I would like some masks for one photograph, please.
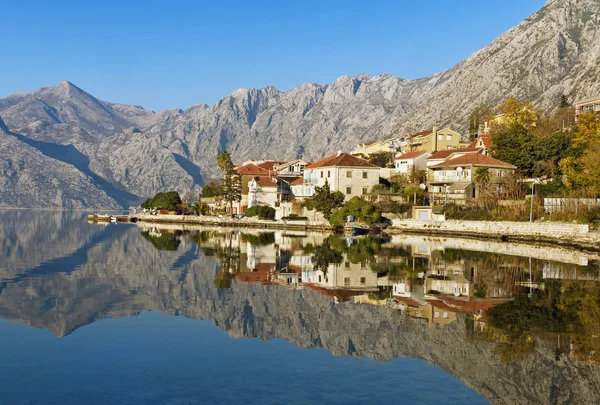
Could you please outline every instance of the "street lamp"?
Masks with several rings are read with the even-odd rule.
[[[535,181],[533,181],[532,184],[532,189],[530,207],[530,223],[533,223],[533,210],[535,191]]]

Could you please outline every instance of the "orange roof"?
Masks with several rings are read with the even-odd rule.
[[[308,169],[323,167],[361,167],[376,168],[378,167],[364,160],[351,155],[346,153],[342,153],[340,154],[332,155],[320,161],[307,166]]]
[[[398,157],[396,157],[396,160],[405,159],[412,159],[417,157],[427,152],[423,151],[411,151],[413,152],[408,152]]]
[[[469,153],[480,152],[481,148],[472,147],[468,147],[470,148],[454,149],[442,150],[437,152],[428,158],[428,160],[446,159],[450,156],[455,153]]]
[[[243,175],[266,176],[270,175],[270,174],[269,170],[263,168],[256,165],[252,163],[250,163],[235,169],[237,174]]]
[[[453,159],[452,159],[434,166],[434,168],[451,167],[465,166],[467,165],[489,167],[503,167],[515,169],[517,167],[510,164],[488,156],[477,153],[470,153]]]
[[[278,187],[278,182],[277,184],[276,178],[264,176],[260,176],[262,177],[258,177],[257,182],[259,186],[264,187]]]
[[[407,305],[415,307],[419,307],[421,304],[415,300],[411,298],[399,297],[398,298],[397,296],[393,298],[398,302],[401,302],[406,304]]]
[[[289,183],[291,185],[302,185],[304,180],[302,177],[299,178]]]
[[[472,142],[469,146],[469,148],[476,148],[478,144],[483,144],[483,145],[486,149],[490,149],[492,146],[491,136],[486,134],[485,134],[483,135],[482,135],[477,139]]]
[[[256,165],[267,170],[273,170],[274,168],[274,166],[279,165],[286,163],[285,161],[274,161],[270,160]]]
[[[458,299],[451,297],[443,297],[433,300],[427,300],[431,305],[437,308],[449,310],[456,313],[475,314],[481,311],[484,311],[497,305],[512,301],[509,299],[499,299],[477,300],[470,300]]]
[[[345,302],[349,301],[351,297],[356,296],[363,295],[365,291],[357,291],[341,289],[329,289],[320,287],[310,283],[306,283],[303,285],[320,293],[325,296],[331,297],[332,298],[336,297],[340,302]]]

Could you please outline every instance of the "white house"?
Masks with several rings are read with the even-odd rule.
[[[304,171],[304,176],[302,193],[306,196],[313,196],[315,186],[322,187],[327,181],[332,191],[339,191],[343,193],[348,201],[353,197],[367,194],[374,185],[379,184],[380,168],[364,160],[346,153],[340,153],[330,156],[320,161],[307,166]],[[296,189],[297,185],[291,185]]]
[[[432,155],[428,152],[422,151],[413,151],[403,154],[399,154],[395,159],[395,168],[397,173],[403,175],[408,175],[413,172],[421,170],[426,170],[427,166],[427,159]]]

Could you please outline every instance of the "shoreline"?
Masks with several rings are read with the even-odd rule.
[[[513,241],[552,246],[556,245],[600,252],[600,231],[590,231],[588,225],[581,225],[562,223],[529,223],[507,222],[465,221],[445,221],[441,222],[410,220],[393,220],[392,225],[387,227],[384,231],[389,234],[415,234],[437,236],[456,237],[479,240],[495,240],[505,242]],[[135,216],[136,221],[159,224],[167,224],[211,226],[234,228],[250,228],[326,232],[334,232],[334,227],[319,221],[271,221],[245,218],[241,219],[235,219],[223,217],[170,215],[154,215],[143,214]],[[89,222],[107,222],[107,219],[94,219],[91,215],[87,217]]]

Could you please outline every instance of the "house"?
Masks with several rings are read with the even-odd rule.
[[[403,151],[424,151],[432,153],[442,150],[453,149],[457,149],[461,142],[461,136],[459,133],[448,128],[438,129],[437,127],[433,127],[433,129],[422,131],[412,136],[407,147],[403,147]]]
[[[488,154],[489,149],[490,150],[492,146],[492,142],[491,137],[489,134],[482,134],[476,138],[468,147],[469,149],[473,148],[477,148],[482,149],[482,153],[487,154]]]
[[[234,214],[244,212],[248,205],[249,183],[257,178],[263,177],[270,178],[272,177],[272,171],[259,166],[254,163],[247,163],[235,169],[236,174],[240,176],[241,188],[242,186],[241,195],[241,201],[234,208]]]
[[[356,196],[361,196],[367,194],[374,185],[379,184],[379,176],[380,168],[362,159],[346,153],[337,152],[338,154],[330,156],[320,161],[306,166],[304,173],[304,179],[303,183],[305,187],[303,190],[304,196],[312,196],[317,186],[322,187],[327,181],[332,191],[341,191],[345,196],[346,201]]]
[[[575,105],[575,122],[578,123],[578,117],[582,114],[588,112],[600,113],[600,98],[599,98],[578,102]]]
[[[428,179],[430,198],[434,206],[436,202],[466,204],[481,195],[481,186],[476,183],[476,174],[478,169],[487,169],[489,174],[489,183],[490,191],[498,198],[502,198],[504,188],[502,179],[508,177],[515,172],[517,168],[510,164],[479,153],[467,153],[467,154],[447,160],[430,168]]]
[[[422,170],[426,170],[427,166],[427,159],[432,155],[428,152],[422,151],[413,151],[402,154],[396,157],[395,162],[395,168],[397,173],[401,175],[409,175],[416,171]]]
[[[301,159],[298,159],[288,162],[281,163],[274,166],[273,168],[279,176],[290,177],[302,177],[305,167],[310,163],[306,161]]]
[[[451,159],[459,157],[471,153],[482,153],[482,148],[473,148],[453,149],[447,150],[443,150],[435,153],[427,158],[426,166],[428,170],[432,167]]]
[[[264,176],[257,176],[248,182],[247,208],[250,208],[254,206],[262,206],[267,205],[273,207],[275,207],[279,201],[278,194],[279,187],[277,178]]]
[[[394,147],[391,142],[387,141],[375,141],[371,142],[367,142],[359,144],[352,150],[350,154],[357,156],[369,157],[372,154],[384,152],[391,152],[395,151]]]

